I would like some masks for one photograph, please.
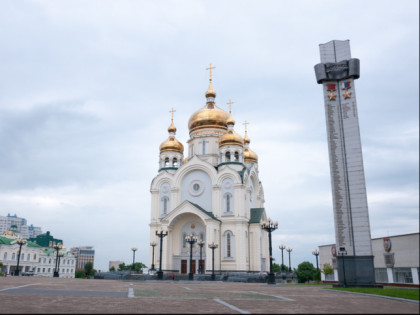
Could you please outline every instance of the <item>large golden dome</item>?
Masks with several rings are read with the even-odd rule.
[[[199,129],[210,128],[216,128],[220,129],[227,130],[227,121],[229,117],[227,113],[223,110],[219,108],[213,103],[207,103],[203,108],[193,113],[189,120],[188,125],[190,133],[194,131]]]
[[[228,145],[236,145],[243,146],[244,142],[241,136],[238,134],[232,129],[230,129],[223,135],[219,138],[219,147],[225,146]]]
[[[162,142],[162,143],[160,146],[160,153],[167,152],[178,152],[182,154],[183,154],[184,149],[183,144],[176,139],[175,136],[171,135],[170,135],[166,141]]]
[[[250,148],[246,147],[244,149],[244,161],[247,162],[252,162],[256,163],[258,162],[258,158],[257,154],[253,152]]]

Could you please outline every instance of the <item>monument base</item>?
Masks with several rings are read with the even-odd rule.
[[[337,255],[338,273],[339,283],[332,287],[369,287],[380,288],[384,286],[380,285],[377,285],[375,279],[374,260],[374,256],[343,256]]]

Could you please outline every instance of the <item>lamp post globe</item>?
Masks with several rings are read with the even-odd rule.
[[[216,244],[213,242],[208,245],[208,246],[212,251],[212,271],[211,280],[213,281],[215,280],[214,267],[214,251],[217,247],[218,249],[218,244]]]
[[[18,238],[15,243],[19,245],[19,248],[17,260],[17,267],[14,274],[15,276],[19,276],[19,271],[20,273],[19,267],[21,252],[22,246],[28,243],[27,242],[25,239],[19,238]]]
[[[271,233],[278,228],[278,224],[277,220],[276,222],[272,221],[269,217],[268,222],[262,222],[261,225],[262,229],[268,232],[269,240],[269,249],[270,267],[270,271],[268,275],[267,282],[269,284],[275,284],[275,276],[273,272],[273,268],[272,263],[273,265],[272,248],[272,242]]]

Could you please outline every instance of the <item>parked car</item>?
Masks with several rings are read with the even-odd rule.
[[[22,276],[33,276],[34,275],[34,271],[32,269],[31,271],[24,272],[23,271]]]

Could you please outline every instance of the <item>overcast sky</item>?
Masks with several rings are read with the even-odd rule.
[[[232,112],[237,133],[244,135],[243,121],[247,120],[251,149],[259,155],[260,179],[264,187],[266,214],[280,223],[273,235],[274,258],[281,263],[280,243],[292,248],[292,268],[304,261],[316,262],[312,252],[317,246],[335,243],[331,184],[322,86],[315,82],[314,65],[320,62],[319,45],[334,40],[350,40],[352,57],[361,60],[361,75],[355,84],[367,189],[371,234],[373,238],[419,232],[419,4],[418,0],[338,1],[181,1],[36,1],[0,0],[0,215],[15,214],[63,241],[67,248],[86,245],[95,247],[95,269],[107,270],[110,259],[132,263],[132,247],[139,247],[135,261],[149,262],[150,183],[158,171],[159,145],[167,138],[171,107],[175,108],[174,122],[177,129],[177,139],[183,143],[187,154],[188,120],[192,113],[204,106],[209,74],[204,68],[214,64],[213,86],[217,93],[216,104],[227,111],[229,98],[233,101]]]

